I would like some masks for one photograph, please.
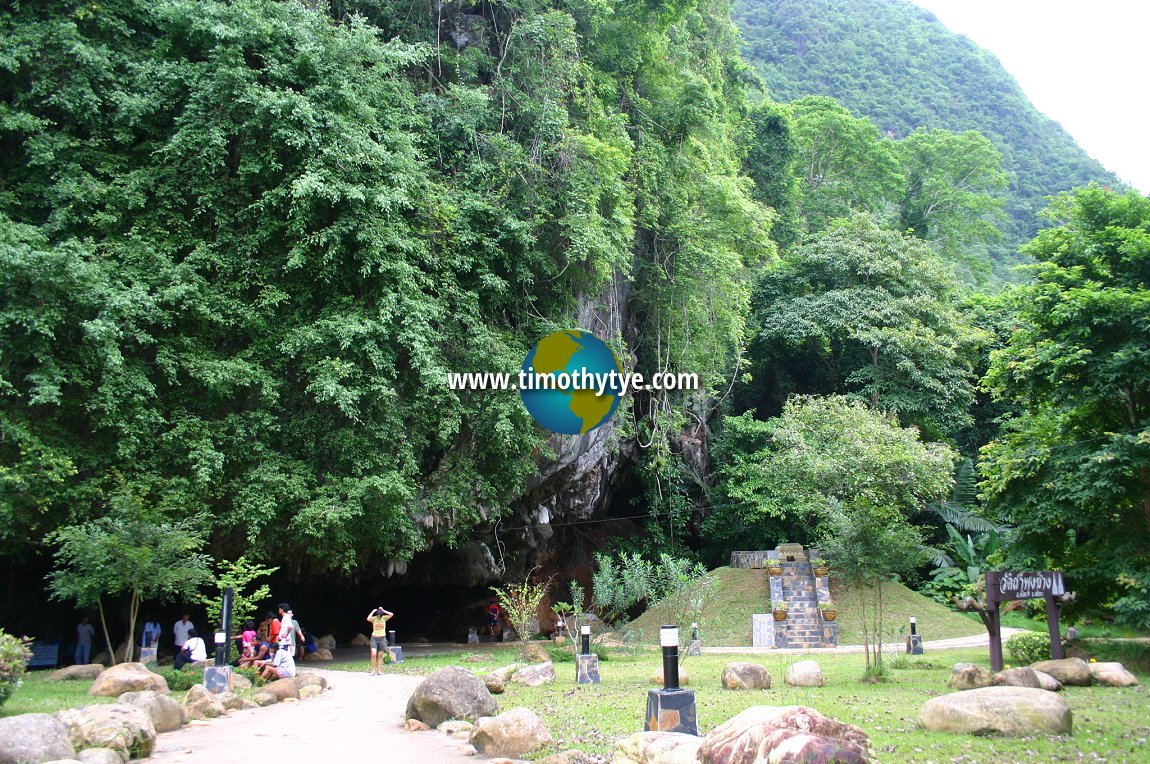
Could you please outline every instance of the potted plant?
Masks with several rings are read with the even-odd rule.
[[[772,608],[775,621],[782,621],[786,620],[788,611],[788,605],[786,601],[781,600],[772,602]]]
[[[767,568],[770,576],[781,576],[782,572],[782,567],[781,562],[777,559],[769,559],[767,562]]]
[[[814,574],[817,577],[824,577],[828,575],[828,563],[825,559],[817,558],[811,561]]]
[[[828,622],[834,621],[837,617],[837,609],[834,603],[828,601],[826,602],[819,602],[817,606],[824,620]]]

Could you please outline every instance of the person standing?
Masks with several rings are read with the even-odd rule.
[[[88,664],[90,660],[92,637],[95,631],[90,621],[88,616],[83,616],[81,621],[77,626],[77,633],[76,631],[77,643],[74,658],[76,664]]]
[[[177,654],[182,650],[189,638],[190,632],[194,630],[195,626],[190,620],[190,614],[184,613],[181,619],[174,624],[173,630],[175,649]]]
[[[278,643],[281,650],[287,651],[287,654],[293,657],[295,656],[296,626],[290,606],[286,603],[281,603],[277,609],[281,617],[278,635]]]
[[[381,675],[382,659],[382,651],[386,651],[388,647],[387,640],[387,623],[394,614],[380,606],[368,613],[366,620],[372,625],[372,631],[370,639],[371,659],[371,666],[370,675]]]
[[[150,615],[146,617],[141,634],[141,648],[157,647],[161,632],[161,626]]]

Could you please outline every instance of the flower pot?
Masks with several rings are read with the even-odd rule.
[[[787,610],[775,610],[773,612],[774,620],[777,622],[785,621],[787,617]]]
[[[828,575],[829,571],[827,567],[814,567],[813,570],[815,577],[825,577]]]
[[[831,609],[822,609],[822,614],[824,621],[830,622],[834,621],[837,617],[837,610]]]
[[[782,567],[776,564],[768,565],[768,571],[769,575],[774,576],[780,576],[782,573]]]

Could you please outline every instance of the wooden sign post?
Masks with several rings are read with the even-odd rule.
[[[1012,600],[1045,598],[1052,656],[1057,659],[1064,658],[1059,621],[1061,607],[1066,598],[1066,592],[1061,571],[1047,571],[1017,572],[1011,571],[989,571],[985,574],[986,592],[986,610],[978,610],[989,633],[991,667],[995,671],[1002,671],[1003,661],[999,603]]]

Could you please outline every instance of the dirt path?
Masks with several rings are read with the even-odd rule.
[[[408,733],[401,727],[408,697],[422,678],[396,675],[373,677],[363,673],[323,670],[314,671],[326,677],[332,689],[320,696],[296,703],[281,703],[259,709],[233,711],[226,716],[159,735],[153,761],[216,764],[251,764],[279,757],[290,751],[290,761],[331,762],[366,760],[428,764],[449,764],[487,761],[463,755],[458,749],[466,741],[455,741],[438,732]]]

